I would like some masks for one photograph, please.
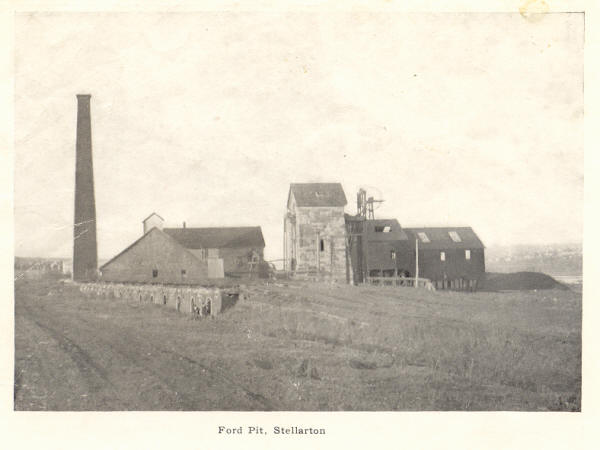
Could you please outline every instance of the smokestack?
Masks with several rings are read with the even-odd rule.
[[[94,191],[91,132],[90,103],[91,95],[77,95],[78,108],[77,113],[76,156],[75,191],[74,226],[73,275],[73,281],[94,281],[97,276],[97,252],[95,198]]]
[[[186,227],[186,223],[184,220],[183,225],[184,230]]]

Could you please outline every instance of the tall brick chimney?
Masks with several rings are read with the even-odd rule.
[[[91,95],[77,95],[78,108],[77,115],[76,160],[75,190],[74,227],[73,274],[73,281],[94,281],[97,277],[97,252],[95,198],[94,191],[91,132],[90,103]]]

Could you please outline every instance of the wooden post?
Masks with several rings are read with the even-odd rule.
[[[416,289],[418,287],[419,273],[419,242],[418,238],[415,240],[416,244],[416,258],[415,277],[415,281],[414,285]]]
[[[283,245],[283,257],[284,255],[283,262],[283,269],[284,273],[287,273],[287,212],[285,216],[284,214],[284,224]]]
[[[317,253],[317,273],[320,274],[320,232],[321,231],[317,230],[317,249],[316,247]]]

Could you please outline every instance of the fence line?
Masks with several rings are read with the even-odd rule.
[[[379,276],[368,276],[365,283],[374,285],[385,286],[412,287],[424,288],[428,290],[436,290],[430,279],[420,278],[403,277],[393,276],[389,277]]]

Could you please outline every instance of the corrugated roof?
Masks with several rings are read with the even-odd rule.
[[[290,186],[290,196],[293,192],[297,206],[303,207],[328,206],[345,206],[347,202],[341,183],[292,183]]]
[[[484,248],[483,244],[471,227],[425,227],[421,228],[405,228],[403,229],[412,241],[419,239],[419,248],[440,250],[447,249],[467,249]],[[450,237],[450,232],[456,232],[460,238],[460,242],[456,242]],[[418,233],[425,233],[430,242],[425,242],[419,237]]]
[[[163,231],[175,239],[184,247],[190,249],[213,248],[265,247],[265,244],[262,232],[261,227],[219,227],[197,228],[189,228],[165,228]]]

